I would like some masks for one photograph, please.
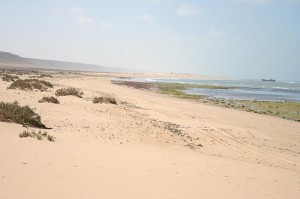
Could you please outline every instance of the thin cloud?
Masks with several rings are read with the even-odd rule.
[[[110,29],[111,28],[112,28],[111,22],[110,24],[108,21],[103,20],[101,21],[100,22],[100,28],[106,30]]]
[[[150,22],[155,21],[155,17],[151,15],[146,14],[138,16],[138,19],[142,21]]]
[[[87,13],[82,7],[76,6],[68,9],[68,13],[79,16],[83,16],[87,14]]]
[[[79,17],[78,16],[77,21],[79,24],[80,25],[84,27],[90,27],[94,26],[95,23],[93,19],[88,17]]]
[[[89,28],[95,26],[96,23],[95,23],[94,19],[88,16],[88,12],[83,8],[78,6],[75,6],[68,9],[67,12],[75,17],[79,25],[85,28]]]
[[[199,14],[199,8],[195,6],[184,4],[182,5],[180,5],[177,10],[177,15],[182,16],[191,16]]]

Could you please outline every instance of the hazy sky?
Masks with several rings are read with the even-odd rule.
[[[7,51],[26,57],[78,62],[151,71],[174,72],[181,72],[247,78],[273,78],[287,80],[300,80],[300,0],[97,0],[0,0],[0,51]]]

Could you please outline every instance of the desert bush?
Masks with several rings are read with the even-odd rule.
[[[22,138],[27,137],[31,137],[32,136],[31,133],[27,130],[25,130],[19,134],[19,137]]]
[[[48,134],[46,131],[40,135],[42,135],[42,136],[46,137]]]
[[[24,125],[41,128],[46,128],[44,124],[41,121],[41,116],[36,113],[28,106],[20,106],[18,102],[16,101],[12,103],[10,103],[0,102],[0,121],[3,122],[12,122]]]
[[[45,78],[46,77],[53,78],[53,76],[49,74],[42,74],[38,75],[30,76],[30,78]]]
[[[101,97],[103,96],[99,97],[94,97],[93,99],[93,103],[104,103],[117,104],[117,102],[115,98],[108,96]]]
[[[42,103],[48,102],[49,103],[59,104],[60,103],[56,98],[52,96],[51,97],[47,96],[49,97],[44,97],[40,100],[37,102]]]
[[[35,138],[39,140],[43,140],[44,138],[48,138],[46,139],[53,142],[55,141],[55,137],[51,135],[50,135],[45,131],[43,134],[42,131],[39,130],[37,134],[33,129],[31,132],[29,130],[25,130],[19,134],[19,137],[22,138],[28,137]]]
[[[49,77],[49,78],[53,78],[53,76],[49,74],[42,74],[38,77],[40,78]]]
[[[80,98],[82,98],[82,96],[84,93],[80,91],[81,90],[76,88],[70,87],[66,88],[63,88],[56,90],[55,95],[58,96],[63,96],[72,95],[76,96]]]
[[[11,84],[8,88],[9,89],[13,89],[30,90],[37,89],[43,91],[47,90],[49,88],[53,88],[53,85],[49,82],[43,80],[33,79],[29,79],[21,80],[19,79]]]
[[[2,81],[4,81],[8,82],[13,81],[13,82],[18,79],[19,79],[19,77],[15,75],[5,74],[3,74],[2,79]]]
[[[55,137],[51,135],[47,135],[47,140],[54,142],[55,141]]]

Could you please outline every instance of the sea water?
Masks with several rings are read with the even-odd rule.
[[[209,80],[191,79],[171,78],[167,79],[163,78],[135,78],[130,81],[154,82],[177,83],[184,83],[204,85],[232,87],[228,89],[210,89],[194,88],[184,91],[189,94],[204,95],[211,97],[221,98],[228,99],[249,100],[272,101],[289,101],[300,102],[300,82],[296,81],[283,81],[269,82],[258,80]]]

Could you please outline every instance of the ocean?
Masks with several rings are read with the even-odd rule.
[[[300,82],[296,81],[286,81],[266,82],[259,80],[211,80],[189,79],[184,79],[172,78],[168,79],[164,78],[134,78],[129,81],[154,82],[177,83],[184,83],[204,85],[222,86],[233,87],[229,89],[207,89],[195,88],[184,91],[189,94],[205,95],[210,97],[219,98],[230,99],[247,100],[270,101],[285,101],[300,102]]]

